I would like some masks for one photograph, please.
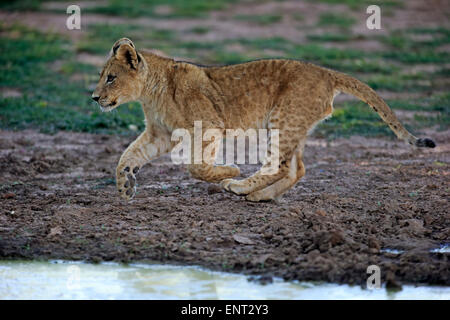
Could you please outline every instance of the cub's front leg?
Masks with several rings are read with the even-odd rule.
[[[116,171],[116,182],[117,188],[122,198],[129,200],[133,198],[136,192],[136,176],[140,169],[140,168],[153,159],[170,150],[169,149],[171,144],[169,139],[165,136],[155,137],[151,132],[146,130],[125,150],[120,159]]]

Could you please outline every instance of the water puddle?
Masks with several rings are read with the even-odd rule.
[[[440,247],[432,249],[428,252],[435,253],[450,253],[450,245],[448,244],[441,244]],[[399,255],[399,254],[403,254],[405,251],[403,250],[387,248],[384,248],[379,251],[382,252],[389,253]]]
[[[330,284],[320,284],[305,282],[285,282],[281,279],[274,279],[273,283],[264,285],[248,280],[247,276],[236,274],[209,271],[202,268],[151,264],[130,264],[126,265],[114,263],[90,264],[79,262],[57,261],[44,262],[28,261],[0,261],[0,299],[450,299],[450,287],[404,286],[402,291],[393,292],[382,289],[367,290],[357,286]]]
[[[450,246],[449,244],[445,244],[439,247],[440,248],[432,249],[431,252],[436,253],[450,253]]]
[[[385,249],[381,249],[380,252],[390,253],[394,254],[398,254],[396,255],[404,253],[404,250],[391,249],[387,248]]]

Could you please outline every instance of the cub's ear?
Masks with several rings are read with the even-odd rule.
[[[140,57],[136,51],[135,47],[132,41],[126,38],[122,38],[115,43],[112,49],[112,53],[116,58],[129,66],[133,69],[137,70],[138,63],[140,62]]]

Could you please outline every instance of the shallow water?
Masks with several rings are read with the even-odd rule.
[[[90,264],[79,262],[57,261],[44,262],[24,261],[0,261],[0,299],[450,299],[450,287],[424,287],[404,286],[402,291],[390,292],[383,289],[369,290],[356,286],[329,284],[316,284],[304,282],[286,282],[275,278],[272,284],[264,285],[249,281],[247,276],[220,272],[214,272],[197,267],[192,267],[149,264],[132,264],[126,265],[114,263]]]

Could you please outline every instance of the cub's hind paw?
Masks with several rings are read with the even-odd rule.
[[[237,195],[244,195],[248,194],[244,184],[243,185],[242,180],[228,179],[223,179],[220,184],[224,190],[233,193]]]
[[[122,170],[118,172],[117,181],[117,187],[120,194],[122,198],[126,200],[130,200],[135,196],[136,190],[136,179],[135,175],[139,171],[139,167],[135,167],[131,173],[130,167],[127,166]]]

